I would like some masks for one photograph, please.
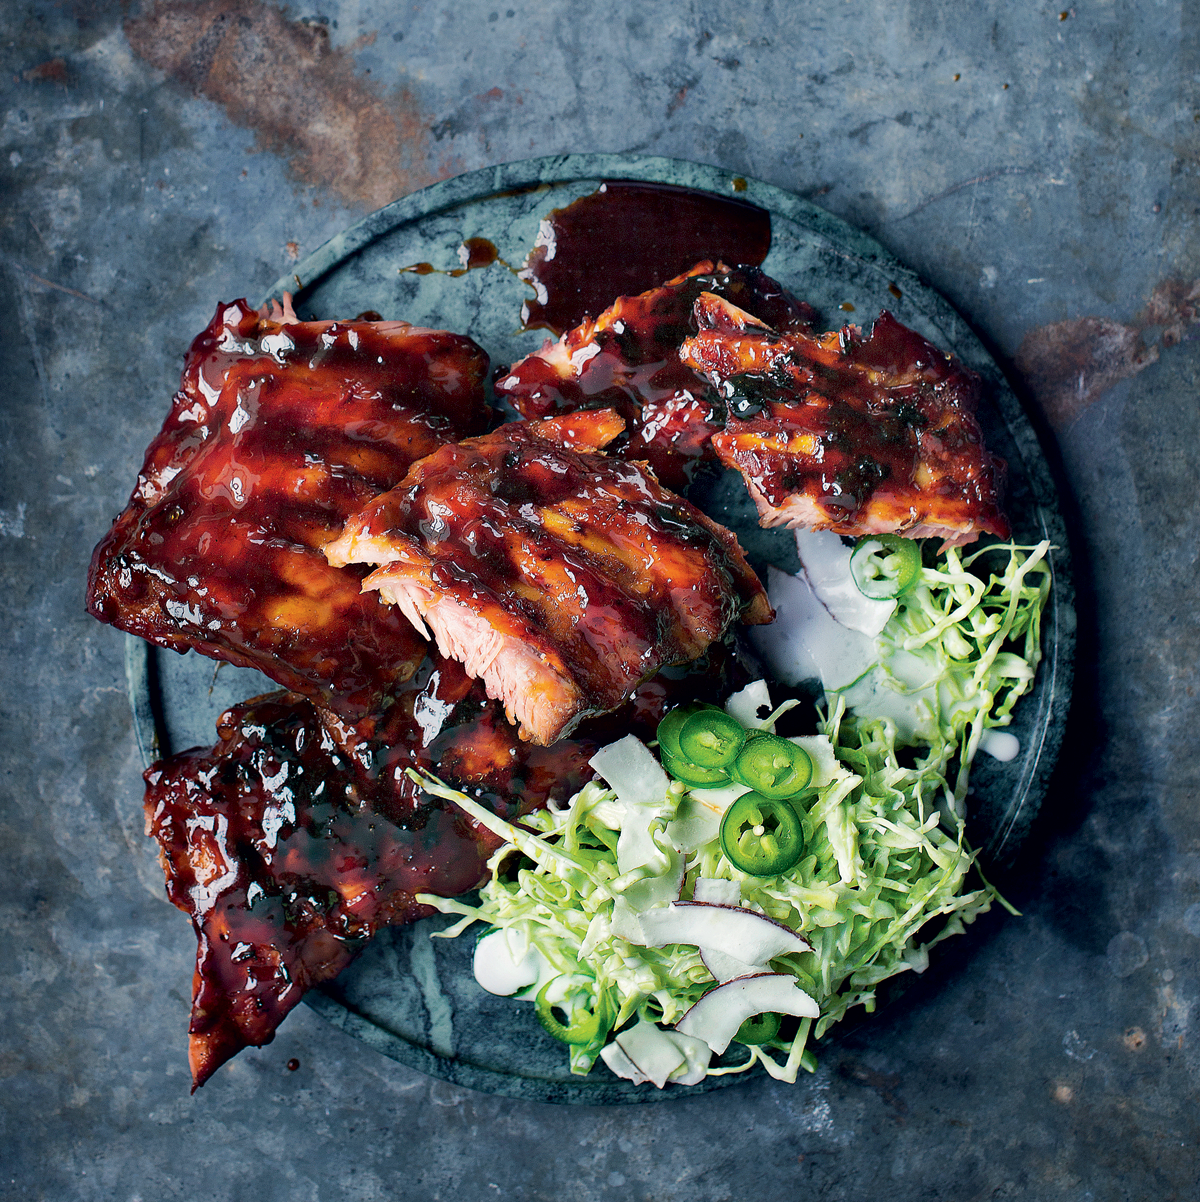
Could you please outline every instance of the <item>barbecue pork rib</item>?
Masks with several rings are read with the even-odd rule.
[[[622,458],[648,461],[660,481],[679,492],[686,487],[698,462],[713,455],[707,444],[711,434],[724,426],[726,407],[718,392],[678,361],[680,344],[693,330],[693,305],[702,291],[720,295],[779,329],[808,330],[817,314],[756,267],[734,268],[704,260],[683,275],[640,295],[621,297],[595,319],[590,318],[511,367],[496,383],[496,394],[509,400],[524,418],[540,418],[581,409],[612,408],[626,419],[627,432],[609,451]]]
[[[550,797],[565,802],[593,773],[586,763],[598,745],[593,741],[566,741],[549,750],[521,743],[493,701],[453,662],[426,660],[370,737],[356,738],[350,751],[338,746],[318,711],[305,698],[283,692],[249,700],[221,715],[217,747],[185,751],[147,770],[146,829],[159,843],[169,899],[192,919],[198,942],[189,1043],[190,1064],[195,1088],[244,1046],[269,1043],[278,1025],[308,989],[337,975],[377,930],[434,913],[414,899],[422,891],[450,896],[478,886],[485,876],[485,861],[500,841],[451,805],[422,793],[404,774],[409,766],[428,768],[510,819],[545,804]]]
[[[353,512],[400,481],[412,463],[450,441],[486,430],[490,413],[482,395],[488,357],[470,338],[395,322],[298,322],[288,304],[266,317],[239,301],[219,306],[209,327],[192,343],[170,415],[152,443],[128,505],[95,550],[89,575],[88,608],[94,616],[162,646],[258,668],[279,683],[354,721],[370,711],[424,658],[425,645],[392,608],[360,590],[361,572],[331,567],[320,551]]]
[[[337,975],[376,931],[433,913],[414,899],[422,891],[449,896],[479,886],[498,839],[450,805],[423,792],[404,774],[408,766],[431,771],[511,820],[553,801],[564,804],[594,774],[587,762],[600,745],[632,732],[648,742],[669,707],[696,699],[716,701],[749,678],[728,647],[716,642],[700,662],[644,683],[623,708],[581,728],[574,738],[544,749],[520,740],[498,706],[457,662],[432,655],[399,690],[391,707],[352,726],[295,694],[283,692],[245,701],[220,716],[217,747],[185,751],[151,767],[146,774],[146,831],[158,841],[169,899],[192,920],[198,943],[188,1055],[196,1088],[243,1047],[269,1044],[279,1024],[308,989]]]
[[[982,532],[1008,537],[1009,525],[1000,507],[1006,464],[985,450],[975,412],[981,392],[980,378],[884,310],[866,336],[854,325],[819,336],[774,330],[720,296],[706,292],[695,301],[696,334],[683,342],[681,362],[703,374],[725,399],[730,411],[724,430],[712,436],[712,447],[724,465],[740,471],[757,507],[761,525],[826,529],[853,536],[893,532],[912,538],[941,536],[947,546],[973,542]]]
[[[349,520],[342,536],[324,548],[332,563],[376,563],[363,585],[398,606],[419,630],[431,629],[443,656],[461,661],[519,726],[521,737],[547,746],[570,732],[581,719],[614,709],[659,668],[695,659],[737,619],[760,624],[774,615],[733,534],[660,486],[646,467],[595,453],[620,433],[624,421],[610,410],[589,410],[537,422],[512,422],[485,436],[445,447],[414,466],[400,485]]]

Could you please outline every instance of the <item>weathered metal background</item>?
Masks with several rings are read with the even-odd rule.
[[[285,9],[249,0],[131,3],[3,4],[0,247],[5,277],[0,410],[0,727],[4,739],[0,844],[0,1196],[28,1199],[580,1199],[891,1198],[1188,1199],[1200,1196],[1197,1137],[1200,911],[1200,622],[1196,617],[1200,551],[1200,239],[1200,7],[1189,1],[986,6],[938,2],[627,3],[346,0]],[[193,944],[186,922],[164,903],[153,853],[126,815],[141,785],[117,635],[82,614],[82,583],[91,547],[122,503],[176,381],[181,353],[220,299],[261,293],[285,268],[368,210],[434,180],[482,165],[565,151],[636,151],[704,161],[794,190],[866,230],[959,306],[1040,415],[1073,499],[1081,622],[1076,711],[1051,800],[1016,872],[1002,882],[1024,917],[988,916],[893,1009],[859,1031],[795,1088],[762,1081],[664,1107],[583,1110],[514,1102],[445,1086],[391,1063],[299,1008],[269,1048],[245,1053],[190,1099],[183,1051]]]

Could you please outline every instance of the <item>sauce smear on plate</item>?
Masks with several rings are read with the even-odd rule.
[[[522,319],[526,329],[547,329],[558,335],[580,323],[587,316],[596,317],[619,296],[637,295],[683,273],[705,258],[734,265],[761,265],[771,246],[770,213],[748,202],[670,185],[614,181],[550,214],[542,222],[537,243],[520,275],[536,289],[537,297],[523,306]]]

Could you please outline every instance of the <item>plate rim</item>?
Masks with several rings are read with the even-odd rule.
[[[297,301],[336,269],[397,228],[445,210],[507,193],[532,192],[578,181],[623,180],[676,185],[750,203],[793,222],[822,239],[832,251],[900,288],[916,309],[935,323],[961,358],[987,381],[989,395],[1020,455],[1042,534],[1055,545],[1050,561],[1052,581],[1040,671],[1048,673],[1033,727],[1040,735],[1037,755],[1027,763],[1014,793],[1021,801],[1006,813],[1004,825],[983,850],[992,864],[1009,861],[1042,806],[1071,709],[1075,646],[1075,609],[1071,546],[1059,494],[1066,485],[1054,479],[1047,450],[1037,428],[982,339],[951,303],[871,236],[796,194],[739,172],[683,159],[616,153],[582,153],[533,157],[475,170],[433,184],[381,207],[327,240],[270,286],[258,303],[292,292]],[[449,1083],[497,1095],[553,1103],[604,1105],[674,1100],[763,1077],[761,1070],[717,1079],[712,1085],[660,1090],[615,1080],[593,1086],[528,1078],[445,1057],[378,1025],[319,987],[306,993],[304,1002],[327,1022],[394,1060]],[[160,717],[154,705],[154,663],[158,648],[131,634],[125,634],[124,663],[135,736],[144,764],[148,767],[160,746]]]

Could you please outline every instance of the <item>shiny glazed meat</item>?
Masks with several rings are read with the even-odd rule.
[[[754,267],[729,268],[706,260],[662,286],[638,295],[619,297],[595,319],[589,319],[516,364],[498,380],[495,390],[528,419],[584,409],[612,408],[626,419],[627,431],[609,452],[623,458],[648,461],[660,480],[677,491],[685,488],[699,460],[713,455],[707,444],[712,433],[724,426],[726,407],[718,391],[680,362],[678,351],[683,340],[694,331],[693,305],[703,291],[724,297],[779,329],[807,330],[816,313],[789,295],[783,287]]]
[[[723,463],[740,471],[757,506],[761,525],[830,529],[847,536],[894,532],[913,538],[940,536],[949,546],[970,542],[985,532],[1007,537],[1010,528],[1000,508],[1005,464],[985,450],[975,416],[981,381],[957,361],[883,311],[866,337],[854,325],[817,337],[797,332],[779,333],[715,294],[706,293],[696,302],[697,333],[683,344],[681,361],[704,375],[725,399],[731,412],[724,431],[712,436],[712,446]]]
[[[413,462],[447,442],[486,429],[490,412],[483,401],[487,355],[467,337],[393,322],[296,322],[289,306],[268,319],[239,301],[219,306],[211,324],[192,344],[170,415],[149,449],[130,502],[95,551],[89,576],[88,607],[94,616],[159,645],[258,668],[274,680],[353,720],[371,711],[396,684],[410,676],[425,655],[424,644],[394,610],[360,591],[361,572],[330,567],[320,549],[365,502],[396,485]]]
[[[773,614],[733,535],[660,485],[643,467],[595,453],[619,433],[623,423],[612,411],[584,411],[554,419],[508,424],[488,435],[448,446],[414,466],[402,483],[349,521],[343,536],[325,548],[331,562],[382,564],[363,583],[400,608],[419,629],[430,628],[443,655],[463,662],[520,727],[521,736],[547,746],[571,731],[581,719],[617,708],[637,685],[665,666],[695,659],[735,621],[764,622]]]
[[[294,694],[278,693],[244,702],[220,717],[218,746],[184,752],[147,770],[146,831],[159,841],[169,899],[190,917],[199,938],[188,1051],[196,1087],[243,1046],[269,1043],[279,1023],[310,987],[335,976],[378,929],[433,913],[413,896],[424,891],[452,896],[481,884],[486,860],[499,841],[448,804],[421,793],[403,773],[409,765],[427,768],[472,793],[509,819],[544,804],[550,796],[565,802],[593,773],[586,763],[597,743],[573,740],[547,750],[522,744],[495,706],[456,664],[428,659],[372,734],[340,730],[341,747],[312,705]]]

